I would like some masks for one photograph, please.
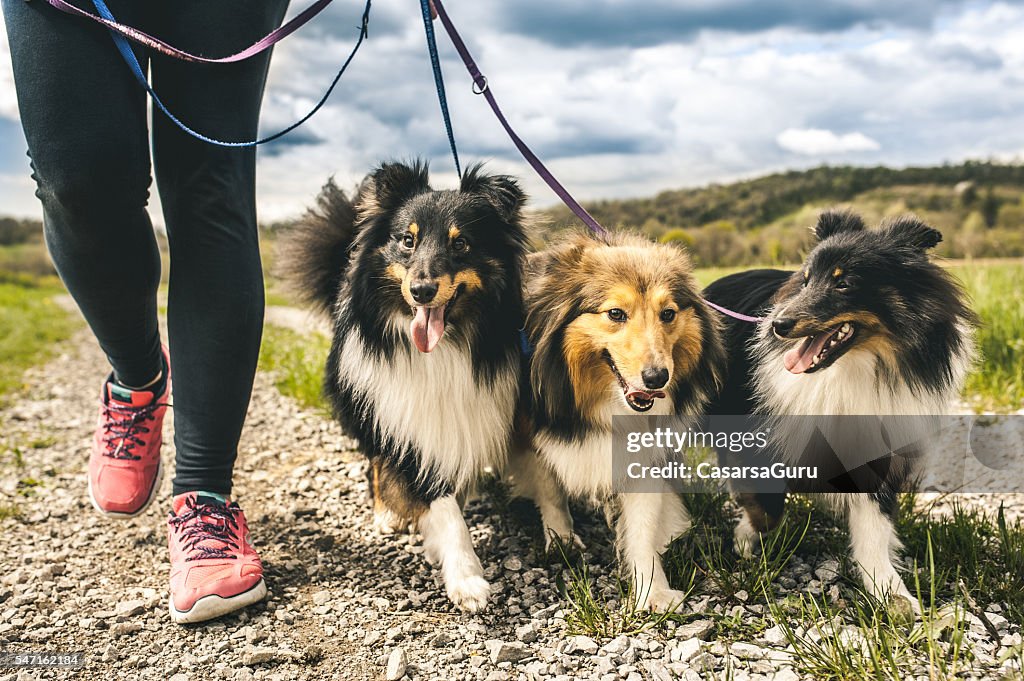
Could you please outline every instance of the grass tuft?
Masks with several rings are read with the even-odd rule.
[[[49,284],[39,284],[26,276],[6,283],[0,280],[0,398],[22,387],[22,376],[25,369],[43,361],[52,354],[55,344],[69,338],[78,322],[50,299],[61,290]]]
[[[1007,618],[1024,623],[1024,523],[1007,519],[1003,505],[993,512],[953,504],[951,512],[944,514],[930,514],[914,511],[915,497],[907,494],[901,501],[901,511],[897,529],[904,541],[907,560],[910,564],[923,565],[934,559],[934,570],[914,570],[926,593],[941,601],[954,599],[964,591],[984,597],[984,603],[997,603],[1006,610]],[[929,552],[933,545],[935,550],[933,559]]]
[[[324,367],[330,347],[330,340],[321,334],[313,333],[303,335],[289,329],[268,325],[264,329],[259,361],[260,369],[273,373],[276,388],[283,394],[295,398],[302,406],[328,411],[328,407],[322,392]]]
[[[982,325],[977,334],[977,345],[982,357],[982,365],[968,378],[965,393],[975,410],[1017,410],[1024,404],[1024,267],[1016,263],[954,266],[951,271],[962,281],[972,300],[972,307],[981,317]]]

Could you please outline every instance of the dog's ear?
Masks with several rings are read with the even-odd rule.
[[[826,210],[820,215],[814,230],[815,234],[819,241],[826,239],[836,234],[847,232],[864,231],[865,225],[860,216],[848,210]]]
[[[575,404],[575,393],[564,355],[563,345],[565,328],[580,314],[579,290],[573,283],[573,272],[577,269],[586,244],[582,239],[573,239],[553,246],[531,257],[529,268],[531,273],[527,285],[531,291],[532,303],[526,319],[525,329],[534,351],[530,363],[530,382],[535,406],[548,424],[575,424],[578,420]]]
[[[505,175],[488,175],[482,172],[479,164],[468,168],[463,176],[460,187],[461,193],[476,195],[485,200],[496,212],[501,220],[507,223],[515,222],[518,218],[521,209],[526,200],[526,195],[515,178]]]
[[[382,164],[366,178],[360,191],[360,197],[364,210],[376,208],[382,211],[392,210],[414,196],[430,190],[428,168],[425,162],[417,160],[410,165],[396,162]]]
[[[929,226],[913,215],[898,217],[888,224],[886,228],[889,235],[894,241],[900,244],[910,246],[921,251],[925,251],[934,247],[942,241],[942,233]]]

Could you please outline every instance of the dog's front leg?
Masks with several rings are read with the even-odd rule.
[[[448,596],[457,607],[466,612],[476,612],[485,608],[490,588],[483,576],[483,568],[477,556],[460,506],[455,496],[447,496],[435,499],[418,521],[419,529],[423,537],[425,555],[428,561],[439,566]]]
[[[865,588],[879,599],[903,597],[908,600],[915,613],[921,613],[921,607],[917,599],[911,594],[894,566],[895,555],[902,546],[896,533],[892,520],[883,513],[877,501],[870,494],[850,494],[847,500],[847,514],[853,558],[861,572]]]
[[[670,493],[632,493],[620,495],[620,514],[616,523],[616,538],[622,563],[622,568],[632,580],[634,591],[634,599],[638,608],[662,612],[679,606],[685,599],[686,593],[670,588],[662,563],[661,556],[673,537],[688,529],[689,523],[678,496]]]
[[[557,541],[566,550],[578,549],[583,550],[585,546],[573,529],[573,520],[569,509],[567,495],[555,475],[537,453],[528,449],[514,450],[509,456],[508,471],[514,494],[533,500],[540,514],[545,538],[545,551],[551,551],[553,541]]]

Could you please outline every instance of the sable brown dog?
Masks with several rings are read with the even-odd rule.
[[[615,490],[612,460],[612,417],[619,414],[696,415],[718,388],[724,356],[714,315],[701,300],[687,255],[680,249],[631,235],[613,235],[603,238],[575,234],[529,259],[526,300],[527,312],[526,333],[534,349],[528,369],[529,386],[524,395],[524,445],[512,456],[511,469],[517,491],[537,502],[547,536],[577,543],[567,505],[567,496],[588,501],[603,507],[615,533],[623,573],[634,582],[634,596],[639,606],[662,611],[677,605],[685,595],[670,588],[660,559],[671,540],[690,527],[681,499],[675,493],[620,493]]]

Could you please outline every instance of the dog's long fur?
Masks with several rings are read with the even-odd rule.
[[[423,536],[426,557],[440,566],[448,595],[459,608],[472,612],[484,607],[489,590],[458,504],[488,466],[501,470],[506,458],[519,391],[520,357],[518,328],[523,324],[522,281],[526,239],[521,209],[526,197],[512,177],[484,175],[477,167],[467,171],[457,192],[431,190],[426,165],[385,163],[368,176],[352,200],[330,182],[298,230],[285,257],[285,267],[309,302],[331,313],[334,336],[325,374],[325,391],[337,418],[371,460],[368,475],[377,528],[387,532],[415,523]]]
[[[525,424],[524,446],[513,454],[510,466],[517,493],[533,498],[540,510],[546,534],[566,543],[578,543],[566,502],[566,495],[602,505],[614,529],[623,572],[636,582],[634,592],[639,606],[662,610],[682,601],[683,594],[670,588],[659,558],[672,540],[690,526],[679,496],[672,493],[615,493],[612,481],[612,416],[643,411],[664,415],[696,415],[717,390],[724,361],[716,318],[701,300],[686,253],[672,246],[655,244],[638,236],[612,235],[604,239],[587,235],[574,235],[530,258],[528,267],[526,332],[533,348],[524,400]],[[661,390],[663,397],[651,399],[643,395]],[[632,406],[626,397],[627,389],[634,396]],[[672,320],[661,317],[670,309]]]
[[[730,357],[728,378],[721,394],[711,408],[715,414],[816,415],[876,415],[937,416],[947,413],[976,357],[971,333],[978,320],[969,308],[963,290],[948,273],[928,258],[927,251],[941,241],[941,234],[910,215],[883,224],[878,230],[867,230],[862,220],[852,213],[831,211],[822,214],[814,231],[819,241],[798,272],[759,270],[728,276],[713,283],[704,291],[709,300],[745,314],[766,316],[757,326],[731,320],[725,329]],[[877,596],[892,595],[906,597],[915,608],[919,607],[895,569],[894,560],[901,546],[892,521],[899,492],[905,490],[915,472],[908,463],[919,452],[906,452],[884,472],[879,486],[869,493],[815,495],[848,520],[853,556],[869,592]],[[744,511],[735,533],[736,549],[749,556],[761,533],[776,525],[783,511],[785,495],[742,493],[737,498]],[[793,465],[816,465],[821,457],[810,449],[795,451],[791,431],[776,438],[782,442],[777,455]],[[852,330],[827,351],[812,358],[814,339],[833,339],[846,322]],[[802,348],[812,348],[802,365],[797,358]],[[783,359],[787,352],[794,365],[791,373]]]

